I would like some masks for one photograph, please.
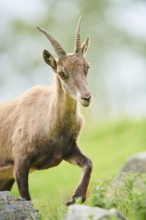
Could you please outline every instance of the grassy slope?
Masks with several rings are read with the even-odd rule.
[[[121,168],[123,164],[127,157],[131,155],[145,150],[146,148],[146,120],[133,122],[131,121],[125,121],[113,123],[105,124],[100,124],[92,122],[87,123],[82,133],[79,143],[81,147],[85,154],[89,156],[92,160],[94,165],[93,173],[91,183],[96,181],[99,178],[104,178],[111,175],[116,175]],[[29,178],[30,191],[35,205],[43,210],[43,206],[46,210],[46,207],[54,207],[59,204],[65,201],[70,197],[71,197],[74,190],[79,181],[80,177],[80,171],[78,168],[64,162],[59,166],[49,170],[36,172],[32,173]],[[14,194],[18,194],[16,185],[13,190]]]

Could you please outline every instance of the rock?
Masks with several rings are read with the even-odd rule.
[[[111,202],[114,197],[115,202],[117,199],[118,203],[123,203],[123,204],[129,201],[129,202],[134,213],[136,213],[136,207],[138,207],[142,209],[145,204],[146,186],[146,152],[142,152],[142,153],[132,156],[126,161],[123,167],[115,179],[109,183],[108,188],[106,194],[106,200],[109,204]],[[136,194],[138,198],[136,200]],[[135,198],[135,203],[134,201]]]
[[[38,210],[33,209],[32,206],[32,202],[30,201],[26,201],[23,199],[18,198],[11,194],[10,192],[6,191],[1,191],[0,194],[0,220],[38,220],[39,218],[39,214]]]
[[[123,167],[120,172],[116,179],[118,180],[119,179],[126,173],[137,173],[141,174],[146,173],[146,152],[143,152],[141,153],[131,157],[128,159]]]
[[[108,220],[110,216],[111,217],[116,217],[113,219],[121,220],[125,220],[125,218],[115,209],[107,210],[95,207],[91,207],[84,205],[73,205],[69,206],[66,218],[65,220],[97,220]]]

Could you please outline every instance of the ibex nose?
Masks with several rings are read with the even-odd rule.
[[[80,104],[83,106],[89,106],[92,100],[91,99],[91,94],[89,93],[83,93],[85,94],[81,96],[80,100]]]
[[[87,95],[89,96],[81,97],[81,99],[86,101],[89,102],[91,101],[91,95]]]

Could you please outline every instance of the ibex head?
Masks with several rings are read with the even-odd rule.
[[[76,37],[75,49],[74,53],[70,54],[66,54],[65,50],[64,50],[58,42],[51,34],[42,29],[38,27],[37,27],[49,40],[56,52],[58,57],[59,58],[55,60],[53,56],[46,50],[43,51],[43,57],[45,61],[54,71],[57,75],[58,79],[59,78],[66,93],[74,99],[74,100],[79,101],[82,106],[88,106],[91,102],[91,95],[87,87],[87,73],[89,68],[89,64],[87,62],[84,57],[86,51],[87,51],[89,44],[89,38],[88,36],[86,40],[81,46],[80,39],[80,26],[81,18],[80,18],[77,26]]]

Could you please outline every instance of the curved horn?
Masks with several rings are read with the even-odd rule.
[[[75,52],[77,53],[82,50],[81,49],[80,34],[80,25],[82,16],[80,16],[77,26],[76,33],[75,43],[76,41],[75,46]]]
[[[56,39],[49,33],[42,29],[38,27],[36,28],[41,31],[49,40],[56,52],[58,56],[59,57],[65,55],[66,55],[66,53]]]

